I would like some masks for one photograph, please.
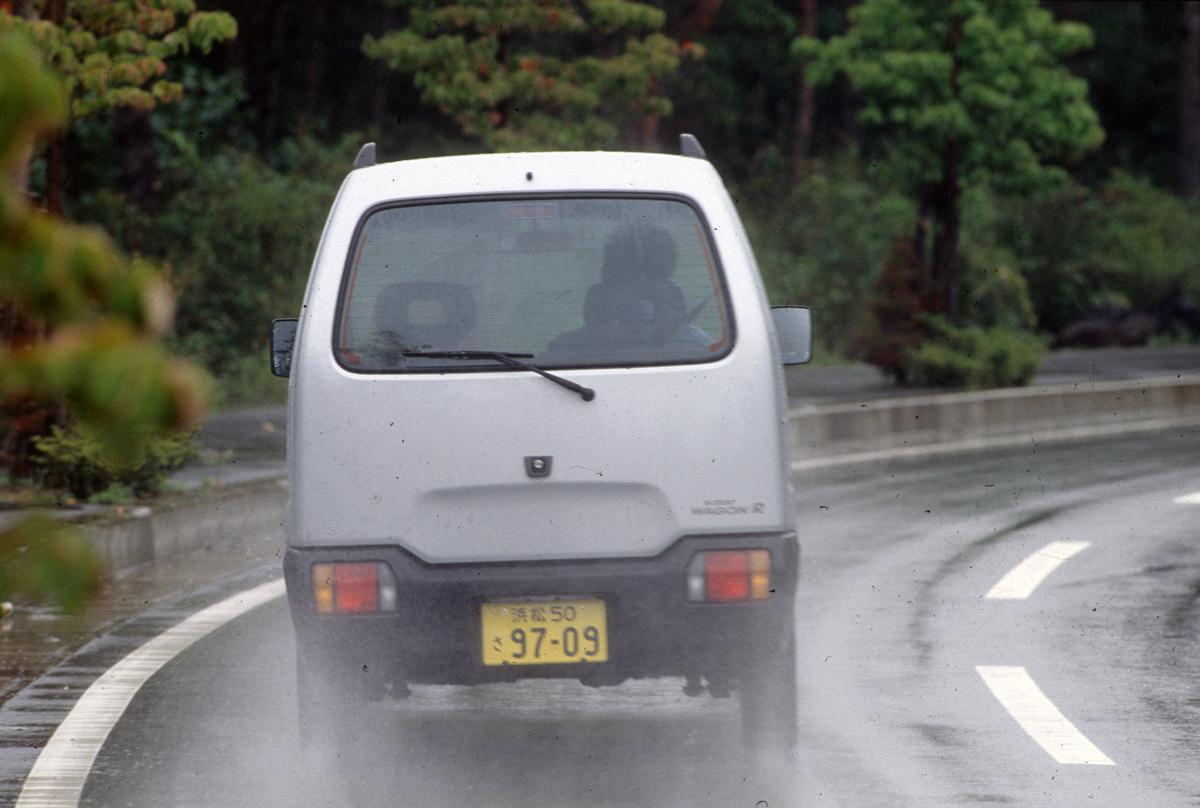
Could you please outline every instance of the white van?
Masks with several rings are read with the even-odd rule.
[[[793,607],[799,553],[792,506],[782,364],[809,360],[811,323],[806,308],[770,309],[744,229],[723,184],[693,137],[684,135],[684,156],[629,153],[518,153],[424,159],[375,165],[373,143],[364,148],[334,201],[313,265],[301,318],[274,322],[271,357],[276,374],[290,376],[286,583],[297,636],[300,710],[306,736],[337,725],[347,731],[373,698],[404,698],[411,684],[472,684],[532,677],[569,677],[597,687],[643,677],[681,677],[688,695],[738,693],[748,740],[786,747],[795,743],[796,724]]]

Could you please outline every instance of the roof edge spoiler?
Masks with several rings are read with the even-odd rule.
[[[355,158],[353,164],[353,170],[376,165],[376,146],[375,142],[368,142],[362,145]]]
[[[689,133],[683,133],[679,135],[680,148],[680,152],[683,156],[692,157],[700,159],[707,159],[706,151],[700,143],[697,137]]]
[[[707,159],[706,151],[694,134],[683,133],[679,135],[680,147],[680,153],[685,156],[701,159]],[[377,164],[376,142],[367,142],[362,145],[353,162],[353,169],[358,169],[373,166]]]

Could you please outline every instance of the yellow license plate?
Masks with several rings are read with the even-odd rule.
[[[486,666],[563,664],[608,661],[608,648],[606,608],[602,599],[576,600],[510,601],[482,603],[482,661]]]

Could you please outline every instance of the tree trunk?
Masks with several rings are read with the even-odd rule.
[[[1178,105],[1180,138],[1178,176],[1179,193],[1186,198],[1194,197],[1200,189],[1200,0],[1185,0],[1181,5],[1182,36],[1180,42],[1178,86],[1179,90],[1179,100]]]
[[[371,120],[373,129],[378,133],[382,133],[384,126],[387,121],[388,88],[392,73],[384,60],[375,60],[374,71],[374,84],[371,109]],[[387,33],[392,29],[394,21],[392,7],[386,3],[381,3],[380,23],[377,34],[381,36]]]
[[[306,63],[305,90],[302,110],[297,129],[302,134],[310,133],[315,123],[322,85],[324,56],[329,38],[327,27],[329,4],[328,0],[312,0],[310,16],[308,22],[311,33],[311,44]]]
[[[804,165],[810,155],[813,126],[815,99],[814,89],[811,83],[806,80],[806,66],[801,63],[797,78],[797,101],[792,153],[792,167],[793,179],[799,180]],[[798,27],[804,37],[815,37],[817,29],[818,0],[801,0]]]
[[[660,116],[655,113],[648,113],[642,116],[638,140],[642,151],[653,152],[661,151],[661,145],[659,136],[660,122]],[[651,96],[659,94],[660,87],[658,79],[652,79],[649,92]]]
[[[722,0],[697,0],[689,13],[681,22],[680,29],[682,34],[693,37],[707,34],[711,29],[722,4]]]
[[[120,107],[115,111],[114,120],[115,140],[120,152],[119,179],[121,188],[138,207],[147,208],[153,200],[157,187],[157,171],[154,135],[148,111],[129,107]]]
[[[840,99],[838,107],[838,130],[837,135],[838,143],[842,146],[848,146],[857,145],[860,140],[860,134],[858,122],[858,100],[850,81],[843,75],[838,79],[837,86]],[[854,6],[858,4],[858,0],[841,0],[841,4],[843,32],[848,31],[851,26],[850,13]]]
[[[260,61],[260,69],[263,69],[265,86],[262,113],[259,119],[258,136],[260,148],[265,150],[274,147],[282,126],[282,103],[285,61],[285,40],[289,3],[280,2],[272,5],[270,12],[267,16],[268,28],[267,56],[264,63]]]
[[[947,144],[943,162],[943,177],[937,188],[933,210],[934,226],[933,268],[932,274],[939,296],[941,310],[954,322],[958,318],[958,256],[960,221],[960,198],[961,194],[959,168],[961,147],[957,139],[951,138]]]
[[[66,152],[65,135],[57,133],[48,140],[47,163],[47,181],[46,208],[52,214],[62,216],[64,208],[63,201],[66,171]],[[45,20],[62,29],[66,14],[66,0],[46,0],[44,10]]]
[[[960,179],[961,143],[954,134],[947,138],[943,153],[942,175],[937,187],[933,211],[935,223],[932,276],[940,298],[941,310],[953,321],[957,319],[959,214],[961,192]],[[953,0],[954,11],[948,34],[948,51],[951,55],[950,86],[952,97],[958,98],[960,94],[959,78],[961,65],[958,53],[963,27],[963,21],[957,0]]]

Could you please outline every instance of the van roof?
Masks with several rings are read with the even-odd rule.
[[[347,190],[380,198],[410,198],[499,193],[559,193],[567,191],[654,192],[694,194],[721,184],[718,176],[708,160],[674,155],[628,152],[587,151],[583,152],[523,152],[427,158],[379,164],[353,170],[346,179]]]

